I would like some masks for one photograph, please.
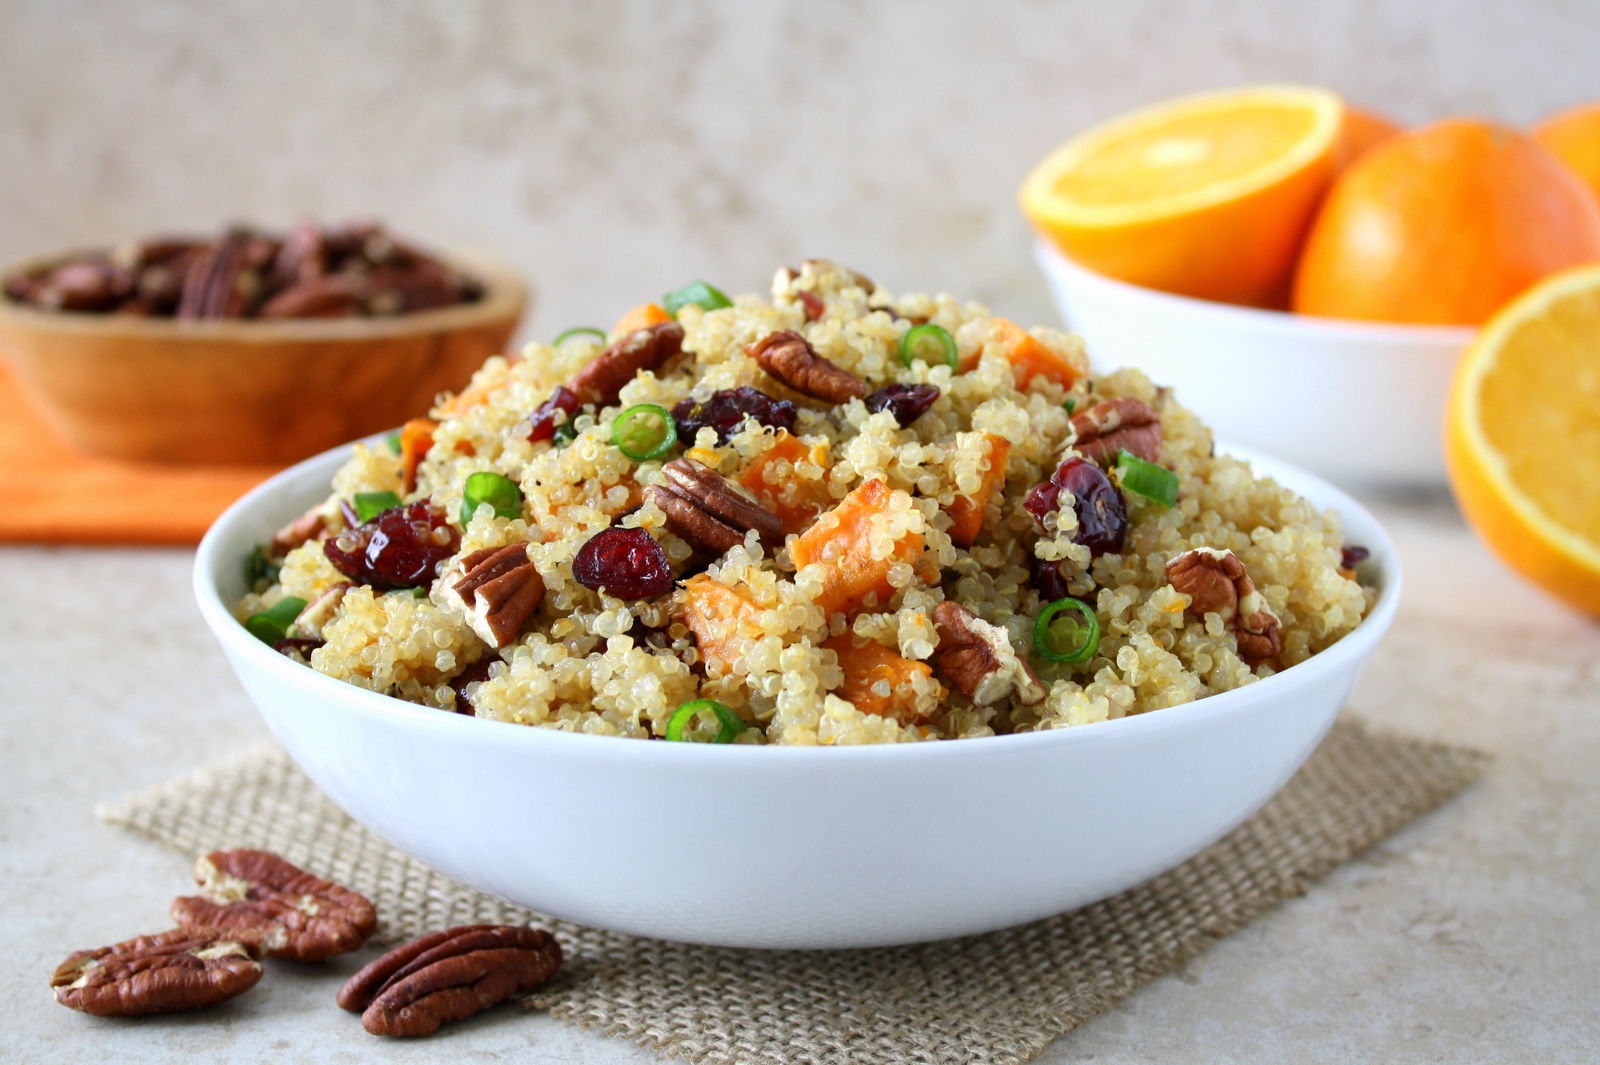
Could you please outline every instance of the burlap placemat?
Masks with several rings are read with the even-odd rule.
[[[385,944],[461,923],[533,923],[557,934],[570,959],[555,982],[529,999],[529,1005],[694,1062],[781,1065],[882,1065],[1026,1062],[1061,1034],[1204,948],[1450,796],[1480,774],[1488,758],[1464,749],[1377,734],[1343,718],[1285,789],[1238,829],[1184,864],[1114,898],[1056,917],[991,934],[910,947],[828,952],[782,952],[708,948],[625,936],[554,920],[466,889],[384,844],[326,799],[276,745],[263,745],[136,796],[96,808],[100,818],[142,831],[190,855],[239,846],[262,848],[368,895],[383,918],[376,939]]]

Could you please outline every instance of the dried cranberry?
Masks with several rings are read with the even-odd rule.
[[[1078,519],[1078,527],[1072,538],[1074,542],[1090,547],[1092,556],[1121,551],[1128,522],[1126,505],[1120,491],[1099,467],[1080,458],[1071,458],[1061,464],[1049,480],[1030,489],[1024,500],[1024,507],[1042,524],[1047,516],[1059,508],[1059,493],[1065,489],[1075,497],[1074,510]]]
[[[808,321],[816,321],[824,316],[826,308],[824,302],[812,292],[803,290],[797,293],[797,297],[805,309],[806,316]]]
[[[455,695],[456,712],[470,716],[475,716],[475,706],[465,693],[465,688],[470,684],[489,680],[492,666],[502,660],[497,656],[491,655],[469,665],[447,683]]]
[[[719,442],[725,444],[742,425],[747,417],[753,417],[760,425],[791,430],[795,422],[798,408],[792,402],[771,397],[750,386],[742,386],[736,389],[716,391],[704,404],[687,399],[679,402],[670,410],[681,440],[692,443],[699,428],[710,427],[716,430]]]
[[[1041,559],[1030,555],[1030,576],[1034,587],[1044,602],[1053,602],[1069,596],[1068,581],[1061,571],[1061,562]]]
[[[309,664],[311,653],[318,647],[324,646],[325,641],[320,639],[302,638],[286,638],[272,643],[273,649],[289,658]]]
[[[1370,556],[1370,550],[1364,547],[1355,545],[1346,545],[1341,550],[1341,567],[1348,570],[1353,570]]]
[[[596,590],[603,589],[616,598],[637,600],[665,593],[673,587],[674,580],[666,553],[645,529],[611,527],[590,538],[579,550],[572,564],[573,578],[586,587]]]
[[[437,574],[437,567],[456,553],[460,535],[443,513],[425,500],[385,510],[368,522],[323,542],[325,555],[338,570],[355,581],[381,591],[421,586],[430,583]]]
[[[556,411],[562,411],[566,416],[564,422],[570,422],[582,405],[580,399],[576,393],[564,386],[558,386],[551,397],[537,408],[530,418],[530,431],[527,438],[533,442],[552,439],[555,435],[557,427]]]
[[[875,413],[888,409],[894,416],[901,429],[910,426],[930,408],[941,394],[937,387],[929,384],[890,384],[868,395],[863,402],[868,410]]]

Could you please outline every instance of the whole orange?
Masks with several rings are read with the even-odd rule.
[[[1600,197],[1600,101],[1574,108],[1547,118],[1530,131],[1530,136],[1553,153],[1577,173],[1596,194]]]
[[[1513,130],[1477,120],[1457,118],[1393,137],[1356,160],[1336,181],[1314,223],[1297,267],[1291,307],[1302,314],[1409,323],[1477,325],[1538,279],[1569,266],[1600,260],[1600,202],[1567,167],[1536,143]]]
[[[1401,127],[1383,115],[1346,104],[1339,140],[1334,153],[1335,172],[1341,172],[1370,149],[1402,132]]]

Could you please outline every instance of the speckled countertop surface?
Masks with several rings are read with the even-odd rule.
[[[1477,746],[1497,756],[1485,780],[1316,886],[1049,1047],[1042,1062],[1340,1061],[1345,1062],[1592,1061],[1600,1056],[1600,698],[1600,625],[1574,615],[1518,581],[1483,551],[1443,496],[1369,499],[1400,545],[1407,583],[1398,619],[1352,699],[1353,709],[1398,731]],[[38,1062],[211,1060],[246,1063],[501,1061],[616,1063],[662,1060],[650,1051],[538,1015],[492,1010],[422,1043],[379,1042],[333,1005],[333,993],[357,960],[315,969],[276,964],[253,992],[214,1011],[120,1023],[73,1013],[55,1004],[46,985],[50,971],[68,952],[163,928],[167,904],[189,882],[184,858],[93,818],[93,805],[167,779],[268,735],[191,604],[188,551],[0,548],[0,905],[7,941],[0,977],[0,1061]]]

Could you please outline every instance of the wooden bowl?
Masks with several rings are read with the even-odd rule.
[[[24,389],[49,423],[81,451],[117,459],[196,464],[281,464],[300,460],[343,442],[387,429],[426,412],[440,391],[461,389],[487,357],[502,353],[528,302],[527,287],[510,268],[477,256],[452,254],[439,257],[484,283],[485,295],[474,303],[383,318],[189,321],[39,310],[0,298],[0,353],[11,362]]]

